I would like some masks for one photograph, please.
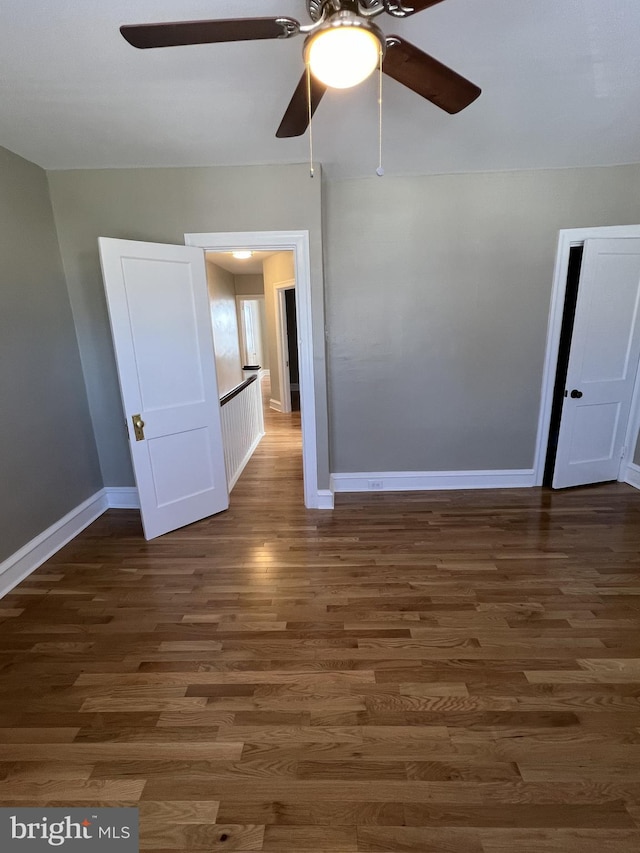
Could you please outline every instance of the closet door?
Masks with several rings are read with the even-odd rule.
[[[619,238],[586,240],[585,244],[554,472],[553,487],[560,488],[617,479],[621,460],[640,354],[640,239]]]

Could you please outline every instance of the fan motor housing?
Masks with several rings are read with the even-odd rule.
[[[308,13],[313,22],[318,22],[333,12],[345,9],[357,13],[359,8],[374,11],[378,9],[382,10],[383,4],[382,0],[307,0]]]

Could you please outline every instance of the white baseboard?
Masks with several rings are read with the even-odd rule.
[[[623,481],[637,489],[640,489],[640,465],[631,462],[627,467],[623,477]]]
[[[335,492],[415,491],[477,489],[521,488],[533,487],[535,483],[535,469],[509,469],[507,470],[433,472],[393,472],[337,473],[331,475],[331,489]]]
[[[265,434],[264,432],[260,432],[255,439],[247,451],[247,452],[230,480],[228,484],[228,490],[230,493],[243,471]]]
[[[2,597],[76,536],[85,528],[109,508],[107,493],[103,488],[37,536],[0,564],[0,597]]]
[[[271,409],[278,412],[282,412],[282,405],[281,401],[276,400],[272,398],[271,398],[269,402],[269,405]]]
[[[140,508],[138,492],[137,488],[133,487],[105,487],[104,491],[106,494],[109,508],[136,509]]]
[[[312,505],[306,507],[310,509],[333,510],[334,508],[334,493],[329,489],[318,489],[314,497],[315,499]]]

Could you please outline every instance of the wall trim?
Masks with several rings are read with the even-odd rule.
[[[529,488],[535,485],[535,469],[509,469],[503,470],[469,471],[399,472],[337,473],[331,475],[331,487],[334,492],[369,492],[392,491],[484,489],[515,488]]]
[[[280,413],[283,411],[282,404],[279,400],[274,400],[276,399],[271,398],[269,402],[270,409]]]
[[[102,489],[42,532],[0,564],[0,597],[5,595],[63,547],[109,508],[109,500],[105,489]]]
[[[140,505],[137,487],[105,487],[104,492],[106,493],[108,504],[108,508],[133,509],[140,509]]]
[[[226,251],[239,247],[258,250],[281,251],[294,251],[298,335],[298,348],[300,376],[303,484],[305,506],[313,508],[317,500],[318,486],[318,440],[316,420],[316,360],[313,349],[314,319],[317,325],[318,317],[314,318],[312,308],[310,246],[309,231],[278,231],[191,233],[185,234],[185,245],[198,246],[205,250]],[[324,330],[319,328],[315,334],[323,336]],[[320,393],[326,393],[323,387]]]
[[[334,510],[334,492],[329,489],[325,490],[318,490],[316,505],[312,508],[323,510]]]
[[[633,463],[627,465],[625,472],[623,472],[622,481],[640,490],[640,465]]]

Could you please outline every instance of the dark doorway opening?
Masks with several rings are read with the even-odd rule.
[[[551,487],[553,478],[562,411],[566,387],[566,381],[578,294],[580,275],[584,249],[583,245],[570,247],[570,252],[564,304],[553,398],[548,444],[543,481],[544,487]]]
[[[295,288],[285,290],[286,325],[287,329],[288,361],[288,366],[291,394],[291,405],[292,411],[300,411],[299,374],[297,324]]]

